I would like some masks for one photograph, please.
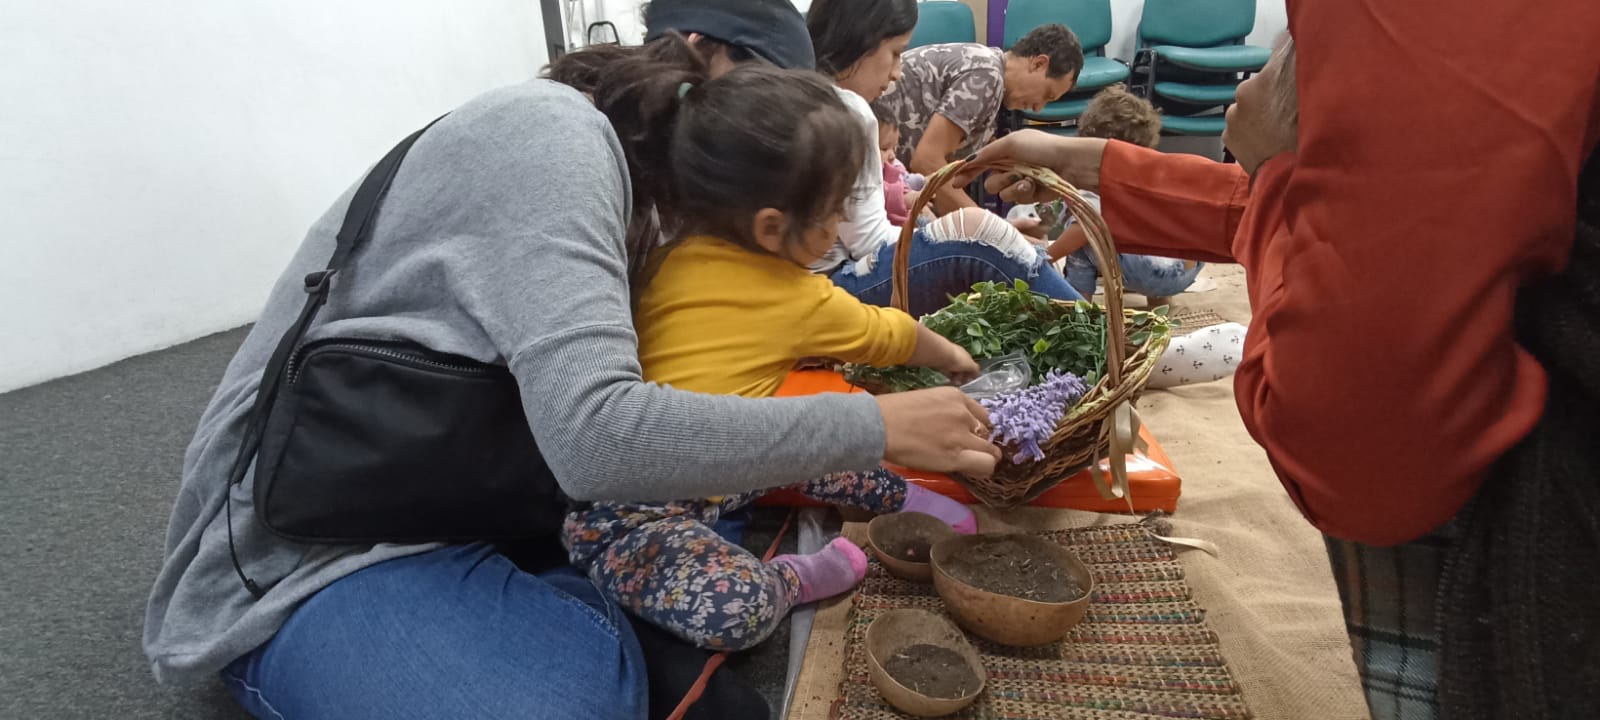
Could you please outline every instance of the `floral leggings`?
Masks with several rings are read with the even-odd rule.
[[[799,578],[787,564],[764,562],[747,550],[723,539],[711,527],[722,514],[751,503],[761,493],[750,493],[711,500],[693,500],[664,503],[594,503],[568,514],[562,537],[573,565],[586,573],[602,593],[636,615],[699,647],[717,650],[743,650],[754,646],[769,636],[800,597]],[[832,474],[792,488],[813,500],[882,513],[898,511],[905,503],[907,485],[903,477],[881,468],[869,472]]]

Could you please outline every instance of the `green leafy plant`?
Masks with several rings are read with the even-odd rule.
[[[972,291],[954,297],[946,307],[923,318],[922,322],[935,332],[963,346],[976,359],[1002,356],[1020,350],[1027,355],[1035,384],[1053,370],[1074,374],[1092,386],[1105,371],[1107,334],[1105,309],[1089,302],[1059,303],[1031,290],[1025,281],[1015,279],[1010,285],[990,282],[974,284]],[[860,366],[846,367],[846,377],[860,385],[893,392],[947,384],[945,378],[935,371],[900,367],[879,369]],[[1129,331],[1130,343],[1143,344],[1158,322],[1165,322],[1166,308],[1162,307],[1150,315],[1140,315]]]

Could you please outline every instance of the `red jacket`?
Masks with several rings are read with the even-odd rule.
[[[1512,337],[1512,312],[1517,288],[1563,266],[1573,244],[1578,172],[1600,138],[1600,2],[1491,0],[1466,4],[1441,0],[1289,0],[1289,21],[1296,38],[1300,117],[1299,151],[1270,159],[1251,182],[1237,166],[1111,142],[1104,155],[1100,190],[1105,216],[1120,247],[1128,251],[1243,264],[1254,316],[1235,386],[1240,413],[1300,509],[1321,531],[1350,540],[1385,545],[1416,539],[1451,518],[1479,487],[1493,462],[1529,432],[1542,411],[1547,381],[1539,364]]]

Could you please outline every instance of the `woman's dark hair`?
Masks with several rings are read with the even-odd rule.
[[[672,138],[671,157],[675,222],[679,235],[710,234],[759,251],[752,233],[752,219],[759,210],[770,207],[784,213],[789,220],[786,242],[796,244],[804,233],[845,208],[869,150],[862,121],[847,108],[827,79],[813,72],[784,70],[765,64],[749,64],[686,91]]]
[[[871,53],[886,39],[910,33],[916,26],[918,15],[916,0],[814,0],[807,14],[807,24],[815,50],[817,71],[836,78],[862,58]]]
[[[546,68],[545,77],[590,95],[595,107],[607,117],[622,146],[628,168],[633,198],[627,233],[630,272],[636,276],[643,269],[649,254],[659,243],[665,229],[670,232],[676,207],[671,170],[671,143],[679,112],[681,84],[701,84],[709,77],[706,62],[681,35],[670,34],[642,46],[593,46],[561,56]]]

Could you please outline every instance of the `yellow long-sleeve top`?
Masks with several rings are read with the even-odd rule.
[[[773,395],[799,358],[823,356],[880,367],[908,362],[916,346],[916,321],[904,312],[865,304],[833,283],[785,259],[753,251],[711,236],[688,237],[669,250],[640,296],[634,320],[639,337],[640,358],[645,380],[695,392],[761,397]]]

